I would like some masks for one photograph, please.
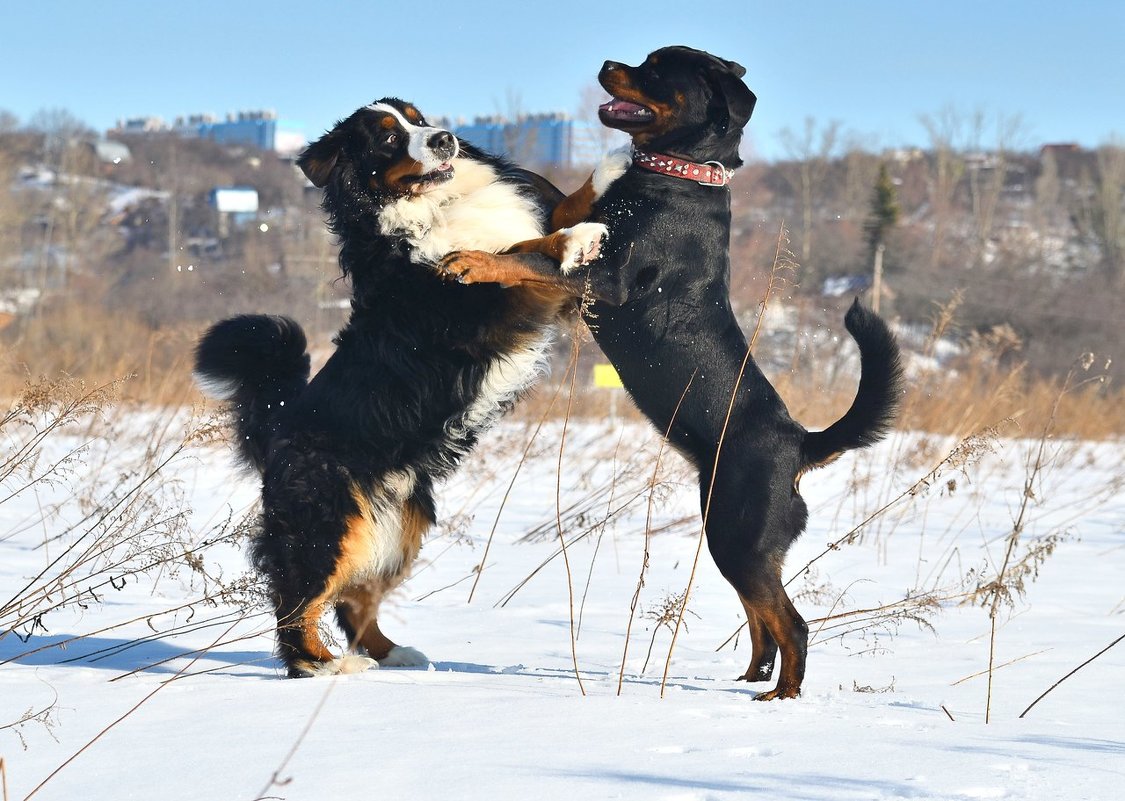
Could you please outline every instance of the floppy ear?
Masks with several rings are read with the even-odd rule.
[[[717,63],[718,67],[722,68],[734,74],[734,76],[740,79],[744,77],[746,73],[746,69],[740,64],[734,61],[723,59],[716,56],[710,56]]]
[[[338,133],[338,129],[333,129],[305,149],[297,160],[297,164],[312,184],[318,188],[322,188],[328,183],[340,155],[342,144],[342,138]]]
[[[725,104],[729,120],[728,129],[740,130],[748,123],[756,103],[756,96],[741,79],[746,69],[734,62],[729,62],[716,59],[720,63],[708,71],[708,77],[715,90],[713,102]]]

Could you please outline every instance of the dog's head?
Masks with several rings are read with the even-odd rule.
[[[297,164],[316,187],[323,188],[336,179],[346,180],[353,191],[366,192],[375,197],[398,196],[423,193],[453,177],[452,161],[459,152],[459,144],[451,132],[429,125],[416,107],[397,98],[385,98],[360,109],[341,121],[300,155]]]
[[[673,151],[700,160],[722,160],[729,167],[738,166],[737,150],[743,128],[749,120],[757,98],[742,80],[746,71],[741,65],[692,48],[672,45],[655,51],[635,67],[607,60],[597,78],[613,99],[599,108],[601,124],[627,132],[638,147]]]

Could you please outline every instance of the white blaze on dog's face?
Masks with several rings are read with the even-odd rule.
[[[441,175],[444,180],[452,176],[452,160],[459,153],[459,143],[452,133],[439,128],[414,124],[406,115],[413,110],[417,119],[425,122],[412,107],[408,106],[405,113],[394,106],[381,102],[367,107],[371,110],[389,115],[383,118],[385,127],[393,127],[384,122],[389,119],[394,120],[406,138],[406,154],[419,165],[419,176],[427,176],[431,174]]]

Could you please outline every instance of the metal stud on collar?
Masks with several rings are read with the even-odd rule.
[[[720,161],[709,161],[702,164],[686,161],[669,155],[635,150],[633,163],[647,170],[696,182],[703,186],[720,187],[729,184],[734,171],[726,168]]]

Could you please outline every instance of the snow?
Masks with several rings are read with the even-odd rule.
[[[169,197],[169,192],[161,190],[155,190],[143,187],[137,187],[114,184],[107,184],[110,188],[110,195],[108,205],[108,212],[111,217],[123,212],[132,207],[137,206],[146,200],[153,199],[164,201]]]
[[[1018,551],[1057,532],[1067,534],[997,623],[995,663],[993,686],[990,723],[984,724],[987,676],[964,679],[988,668],[989,617],[980,606],[945,600],[927,628],[911,622],[846,633],[816,622],[802,698],[757,704],[752,696],[772,685],[734,682],[750,658],[747,640],[716,650],[742,623],[739,605],[704,550],[662,699],[660,685],[671,632],[661,626],[645,668],[655,622],[647,612],[685,588],[698,542],[697,490],[679,457],[665,453],[654,504],[646,501],[660,440],[641,424],[571,423],[560,462],[561,425],[545,425],[516,476],[471,604],[471,580],[534,425],[510,420],[493,433],[440,496],[443,524],[429,536],[411,580],[384,606],[384,631],[429,656],[432,665],[295,681],[284,680],[273,657],[270,615],[197,602],[205,588],[199,572],[157,570],[103,586],[83,603],[43,616],[43,627],[0,638],[0,743],[10,799],[22,799],[87,744],[33,799],[323,799],[365,797],[488,799],[796,799],[815,801],[906,799],[1112,799],[1125,779],[1125,737],[1120,686],[1125,648],[1111,650],[1052,692],[1022,720],[1018,716],[1042,691],[1122,634],[1125,555],[1121,444],[1049,443],[1047,467],[1035,482]],[[175,455],[177,425],[154,412],[123,414],[104,430],[76,428],[49,441],[47,457],[86,445],[64,481],[38,486],[0,504],[0,602],[61,554],[65,540],[43,541],[91,511],[85,497],[128,489],[131,465],[173,455],[160,480],[144,486],[158,512],[191,507],[187,534],[209,573],[229,582],[246,569],[244,552],[229,544],[206,545],[255,504],[255,480],[235,470],[228,446],[199,440]],[[808,620],[901,600],[909,591],[954,588],[972,567],[994,574],[1020,506],[1034,441],[1005,440],[964,470],[949,470],[881,515],[858,542],[828,553],[789,588]],[[871,451],[850,455],[801,481],[811,512],[809,530],[789,553],[788,576],[927,473],[956,443],[917,435],[897,435]],[[580,627],[576,650],[584,697],[573,672],[567,578],[560,557],[530,575],[557,551],[556,508],[571,544],[567,551]],[[650,513],[651,563],[635,620],[620,695],[618,673]],[[49,708],[43,718],[9,726],[26,712]],[[64,648],[45,646],[82,634]]]

